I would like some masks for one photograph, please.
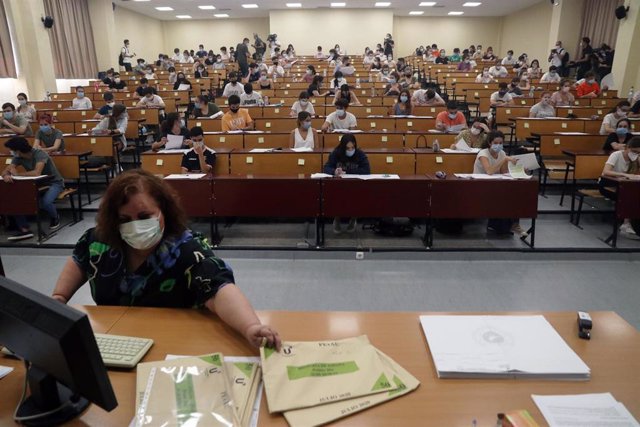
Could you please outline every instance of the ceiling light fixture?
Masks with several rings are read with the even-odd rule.
[[[418,6],[423,7],[431,7],[436,5],[436,2],[422,2],[418,4],[420,5]]]
[[[375,7],[388,7],[392,4],[389,2],[376,2],[375,5]]]
[[[242,7],[246,9],[253,9],[258,8],[258,5],[256,4],[242,4]]]
[[[220,13],[222,14],[214,14],[214,17],[219,18],[228,18],[229,16],[229,15],[225,13]]]
[[[467,2],[463,4],[463,7],[476,7],[481,5],[483,3],[479,2]]]
[[[424,11],[411,11],[410,10],[409,15],[423,15],[424,13]]]
[[[302,4],[300,3],[286,3],[286,6],[290,8],[301,8],[302,6]]]
[[[191,16],[189,15],[176,15],[176,18],[181,19],[191,19]]]
[[[346,3],[344,2],[332,2],[331,5],[331,7],[345,7],[346,5]]]
[[[171,7],[155,7],[156,10],[161,11],[172,11],[175,10]]]
[[[198,6],[199,9],[204,10],[214,10],[216,9],[215,6],[211,5],[205,5],[201,6]]]
[[[447,13],[449,14],[447,15],[459,16],[457,15],[462,15],[465,13],[461,11],[451,11]]]

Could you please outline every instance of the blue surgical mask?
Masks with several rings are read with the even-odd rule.
[[[616,129],[616,134],[620,135],[624,135],[628,134],[629,131],[628,128],[620,127]]]
[[[389,78],[389,83],[392,84],[396,83],[396,79],[395,78],[391,78],[390,80]]]
[[[497,153],[503,151],[503,144],[495,144],[491,145],[491,150]]]
[[[311,128],[312,123],[310,122],[303,122],[302,125],[303,128],[307,130]]]
[[[13,118],[14,114],[14,113],[10,111],[8,112],[4,112],[3,115],[6,120],[11,120]]]
[[[336,114],[340,117],[342,117],[346,115],[346,111],[342,109],[336,109]]]
[[[400,97],[400,100],[402,103],[406,103],[408,101],[408,97],[403,95],[403,96]]]
[[[85,92],[77,92],[77,97],[79,98],[83,98],[85,94],[83,93]]]
[[[347,157],[353,157],[355,153],[356,150],[354,149],[352,150],[346,150],[345,153]]]
[[[40,130],[46,133],[50,132],[51,130],[51,126],[49,125],[41,125],[40,128]]]

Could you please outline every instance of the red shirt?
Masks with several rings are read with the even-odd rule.
[[[585,81],[579,85],[576,90],[578,97],[581,97],[590,93],[594,93],[598,96],[600,92],[600,88],[597,82],[590,84],[586,81]]]

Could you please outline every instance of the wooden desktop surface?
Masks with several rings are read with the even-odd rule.
[[[570,394],[610,392],[629,409],[636,418],[640,418],[640,400],[637,393],[640,380],[640,333],[614,312],[592,312],[594,327],[590,342],[577,338],[576,312],[549,312],[543,314],[568,344],[591,369],[591,379],[587,381],[549,381],[504,379],[496,380],[438,379],[418,319],[420,312],[304,312],[265,311],[257,313],[262,321],[276,327],[283,339],[291,341],[339,339],[366,334],[371,342],[419,379],[421,386],[412,393],[336,422],[339,426],[469,426],[475,418],[480,426],[495,426],[496,413],[517,409],[527,409],[540,425],[547,425],[531,398],[530,394]],[[200,310],[108,307],[87,307],[77,307],[88,313],[95,332],[150,337],[156,342],[143,361],[163,360],[167,354],[200,354],[219,351],[226,355],[258,355],[257,351],[211,314]],[[135,400],[135,371],[110,370],[109,374],[120,405],[109,414],[94,405],[80,418],[68,424],[76,426],[127,426],[134,414]],[[0,381],[0,425],[12,425],[11,416],[20,396],[24,372],[21,362],[0,356],[0,364],[14,366],[16,370]],[[286,426],[282,415],[269,415],[263,395],[259,426]],[[519,312],[502,314],[536,314]]]

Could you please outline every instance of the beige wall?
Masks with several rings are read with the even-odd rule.
[[[614,76],[615,88],[620,89],[619,96],[626,99],[629,90],[633,85],[635,91],[640,90],[640,56],[638,53],[640,46],[640,0],[627,0],[624,5],[631,6],[626,19],[620,21],[616,45],[616,51],[612,71]]]
[[[393,12],[389,10],[371,10],[363,9],[353,10],[347,9],[338,11],[334,10],[320,10],[270,11],[270,25],[271,33],[277,33],[279,42],[285,46],[290,43],[294,45],[298,54],[314,54],[317,50],[317,46],[321,45],[326,54],[337,43],[350,54],[362,55],[365,47],[374,48],[377,43],[381,43],[387,33],[393,33]]]
[[[502,43],[498,56],[502,56],[506,55],[507,50],[513,50],[516,57],[523,53],[527,53],[530,60],[535,59],[539,59],[541,66],[545,64],[549,54],[551,24],[552,18],[553,6],[545,0],[530,7],[507,16],[503,19],[503,23],[501,39]]]
[[[218,54],[220,46],[235,47],[245,36],[253,42],[253,33],[258,33],[265,41],[269,30],[269,18],[256,18],[254,19],[225,19],[205,20],[163,21],[164,44],[163,52],[172,55],[174,48],[197,50],[198,44],[203,44],[206,50],[213,50]]]
[[[555,46],[555,42],[559,40],[563,42],[563,46],[569,53],[571,58],[575,59],[578,49],[579,42],[581,37],[580,33],[582,22],[582,18],[584,11],[584,0],[563,0],[558,6],[554,7],[552,12],[551,29],[549,37],[549,44],[548,48],[551,49]]]
[[[89,0],[88,4],[92,29],[94,36],[94,43],[99,44],[99,48],[96,49],[96,53],[99,70],[105,70],[114,67],[118,67],[118,57],[123,40],[118,41],[119,37],[119,30],[115,24],[115,16],[113,8],[110,2],[106,2],[102,0]]]
[[[465,18],[459,17],[452,18],[444,17],[395,17],[394,24],[394,36],[398,47],[397,56],[405,56],[413,53],[418,46],[436,43],[438,47],[446,49],[447,54],[452,54],[455,46],[463,50],[471,45],[481,44],[485,48],[491,45],[494,49],[499,49],[502,24],[502,17]]]
[[[138,58],[143,58],[149,62],[156,60],[158,53],[162,52],[164,48],[164,37],[163,33],[162,22],[153,18],[116,6],[114,18],[115,20],[117,40],[115,42],[117,48],[115,60],[115,65],[117,65],[117,57],[123,45],[123,39],[130,39],[131,50],[138,55],[134,60]],[[94,37],[98,49],[105,49],[105,45],[97,34],[98,37]]]

